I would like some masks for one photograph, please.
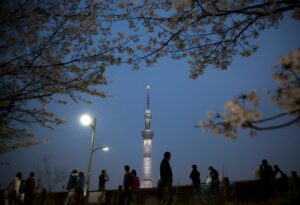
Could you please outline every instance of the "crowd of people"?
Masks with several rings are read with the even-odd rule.
[[[36,188],[36,184],[34,176],[34,172],[31,172],[26,180],[22,180],[22,173],[18,172],[5,191],[5,205],[16,205],[21,204],[28,205],[33,204],[34,194]],[[275,192],[278,194],[284,193],[287,189],[287,175],[276,165],[272,166],[268,164],[267,160],[264,159],[259,167],[258,176],[261,182],[262,192],[267,195],[270,195]],[[170,165],[171,156],[171,152],[165,152],[162,160],[160,164],[160,177],[157,184],[157,197],[161,202],[163,204],[172,204],[173,200],[173,190],[172,186],[173,182],[173,176],[172,169]],[[68,192],[65,200],[64,205],[79,204],[83,203],[84,197],[86,179],[83,172],[79,172],[74,169],[71,173],[66,188]],[[140,181],[135,169],[130,170],[130,166],[125,164],[124,169],[123,185],[118,186],[120,191],[121,189],[122,196],[120,200],[121,204],[128,205],[137,198],[137,192],[140,188]],[[206,179],[206,184],[210,193],[215,193],[218,191],[220,182],[218,171],[214,167],[210,166],[208,168],[209,174]],[[197,165],[193,164],[191,172],[189,176],[192,182],[194,199],[200,200],[201,192],[200,173],[197,168]],[[110,180],[106,170],[102,170],[99,176],[98,190],[105,198],[105,183]]]
[[[82,172],[77,173],[77,170],[73,170],[69,178],[67,187],[66,187],[68,191],[68,194],[65,200],[64,205],[79,204],[83,203],[83,199],[85,178]],[[122,204],[129,205],[130,203],[133,199],[135,195],[135,191],[137,191],[140,187],[140,181],[135,169],[134,169],[130,171],[130,167],[127,165],[125,165],[124,170],[125,171],[123,179],[122,194],[123,192],[121,199],[120,197],[120,201],[122,201]],[[106,187],[105,189],[106,182],[110,180],[110,179],[106,171],[107,170],[102,170],[100,175],[99,176],[98,191],[100,192],[100,196],[99,201],[105,203],[105,197]]]
[[[166,204],[171,205],[173,201],[173,191],[172,187],[173,179],[173,175],[171,167],[169,163],[171,159],[171,154],[170,152],[166,152],[165,151],[163,160],[161,161],[160,168],[160,178],[157,185],[158,189],[158,193],[157,195],[162,204]],[[197,165],[193,164],[192,166],[192,170],[189,177],[192,181],[193,189],[193,195],[196,200],[200,200],[201,191],[200,186],[200,173],[197,169]],[[206,182],[209,186],[209,192],[214,193],[212,192],[217,192],[220,181],[219,180],[219,174],[217,170],[213,167],[209,165],[208,171],[209,169],[209,175]]]
[[[271,197],[277,195],[282,195],[286,193],[288,189],[288,179],[286,174],[280,169],[278,165],[270,166],[265,158],[259,167],[258,174],[258,178],[261,185],[261,192],[264,197]],[[158,184],[158,197],[162,202],[164,204],[172,204],[172,192],[173,194],[172,188],[173,176],[171,167],[169,163],[171,156],[170,152],[165,152],[164,157],[161,163],[160,168],[160,178]],[[206,179],[206,186],[205,192],[214,195],[218,193],[219,189],[220,179],[218,171],[214,167],[210,166],[208,168],[209,174]],[[195,200],[200,200],[201,194],[205,190],[201,190],[200,179],[200,173],[197,169],[197,165],[193,164],[192,166],[192,170],[189,177],[192,181],[193,189],[193,195]]]

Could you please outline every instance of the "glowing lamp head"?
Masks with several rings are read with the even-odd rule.
[[[80,120],[83,125],[86,126],[87,126],[91,125],[92,121],[91,117],[89,115],[85,114],[86,115],[81,116]]]
[[[146,88],[148,90],[150,90],[150,85],[147,85]]]
[[[109,151],[109,147],[103,147],[102,150],[105,151]]]

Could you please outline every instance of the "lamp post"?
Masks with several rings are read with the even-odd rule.
[[[98,147],[94,149],[95,127],[96,129],[96,118],[94,118],[93,123],[90,116],[85,114],[80,119],[81,123],[86,126],[90,126],[92,129],[92,135],[89,154],[88,168],[87,175],[87,179],[85,184],[84,195],[86,199],[85,201],[87,204],[89,194],[90,178],[91,174],[91,170],[93,153],[98,150],[108,151],[110,149],[107,147]]]

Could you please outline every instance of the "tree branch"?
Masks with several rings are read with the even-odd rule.
[[[266,130],[268,130],[277,129],[289,126],[299,121],[300,120],[300,116],[297,116],[297,117],[290,121],[289,122],[273,126],[265,127],[263,127],[255,126],[250,123],[249,127],[259,131]]]
[[[281,113],[271,117],[260,120],[255,121],[251,121],[251,124],[263,123],[264,122],[277,119],[278,118],[292,114],[294,114],[300,111],[300,109],[298,109],[293,111],[289,113],[284,112],[286,113]]]

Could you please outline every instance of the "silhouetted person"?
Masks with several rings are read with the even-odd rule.
[[[72,191],[71,190],[76,188],[77,180],[77,174],[78,176],[77,170],[73,170],[69,178],[68,183],[66,188],[68,191]]]
[[[131,172],[132,176],[133,174],[133,180],[134,178],[133,183],[133,187],[136,192],[140,187],[140,182],[139,177],[138,177],[135,169],[134,168]]]
[[[274,165],[273,168],[274,168],[273,175],[273,180],[274,184],[277,194],[281,195],[285,192],[287,191],[288,187],[288,183],[286,174],[283,173],[281,169],[280,169],[278,165]]]
[[[77,200],[81,201],[83,200],[84,188],[85,181],[85,177],[83,172],[79,172],[78,176],[77,174],[76,186],[76,190],[75,195],[76,193]]]
[[[66,189],[68,190],[68,194],[64,203],[64,205],[67,205],[71,202],[69,201],[75,200],[76,195],[75,191],[76,193],[77,181],[77,174],[78,176],[77,170],[74,169],[70,175]]]
[[[33,203],[35,187],[36,186],[34,176],[35,175],[34,172],[31,172],[29,176],[26,181],[25,186],[25,193],[24,204],[27,205],[31,205]]]
[[[105,183],[110,180],[109,179],[109,178],[106,172],[106,170],[102,170],[100,175],[99,176],[99,191],[105,190]]]
[[[163,195],[162,193],[163,199],[163,203],[172,204],[172,188],[173,176],[171,167],[169,163],[169,162],[171,159],[171,154],[170,152],[166,152],[165,151],[163,160],[161,161],[160,168],[160,182],[162,187]]]
[[[211,178],[210,189],[212,192],[216,192],[218,191],[219,183],[220,183],[219,179],[219,175],[218,171],[211,166],[208,168],[209,172],[209,177]]]
[[[272,188],[273,188],[272,184],[273,174],[273,170],[271,166],[268,163],[266,159],[263,159],[261,164],[259,168],[259,172],[262,184],[262,190],[263,196],[267,198],[271,196],[273,191]]]
[[[126,164],[124,168],[125,170],[123,181],[124,195],[124,205],[130,205],[131,197],[131,192],[133,188],[133,176],[130,172],[130,167],[127,165]]]
[[[133,203],[137,203],[139,199],[138,198],[138,191],[140,187],[140,182],[139,177],[138,177],[135,169],[134,168],[131,172],[131,173],[133,177],[133,184],[132,197],[132,201]]]
[[[267,160],[263,159],[265,160],[262,160],[262,162],[259,168],[259,170],[260,176],[263,181],[271,182],[272,181],[273,173],[272,167],[268,164]]]
[[[197,167],[194,163],[192,166],[192,170],[189,177],[192,181],[193,185],[193,194],[195,199],[199,199],[200,197],[200,173],[197,169]]]
[[[21,195],[19,191],[20,189],[22,177],[22,173],[20,172],[18,172],[12,181],[9,185],[8,189],[8,193],[7,197],[9,205],[12,205],[21,204]]]

